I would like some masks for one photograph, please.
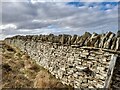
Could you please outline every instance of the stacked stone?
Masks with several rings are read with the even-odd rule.
[[[120,30],[118,30],[117,35],[117,37],[120,37]]]
[[[120,89],[120,58],[119,56],[116,62],[118,63],[116,63],[115,68],[113,74],[111,86],[112,89]]]
[[[114,33],[110,32],[109,32],[105,34],[100,34],[94,33],[91,35],[90,33],[86,32],[82,36],[74,35],[73,36],[64,34],[63,35],[59,35],[57,36],[52,34],[46,35],[33,35],[21,36],[19,35],[12,38],[10,39],[20,39],[26,41],[34,41],[39,42],[37,41],[46,42],[57,43],[63,45],[76,45],[80,47],[85,46],[100,48],[109,49],[116,50],[116,51],[118,50],[119,52],[120,48],[120,39],[119,34],[115,35]]]
[[[107,72],[109,65],[111,54],[106,52],[100,51],[88,50],[80,48],[73,48],[69,45],[59,45],[59,46],[56,44],[46,43],[44,40],[48,39],[50,43],[52,39],[56,40],[54,42],[59,40],[60,39],[62,39],[61,42],[63,44],[70,39],[71,43],[70,41],[69,44],[76,44],[75,39],[76,39],[79,41],[80,38],[76,35],[72,36],[66,35],[60,35],[58,39],[57,40],[54,35],[48,35],[47,37],[52,37],[50,38],[46,38],[46,35],[45,36],[41,35],[42,36],[27,36],[26,35],[27,39],[25,39],[25,36],[19,36],[15,37],[12,39],[7,39],[6,42],[7,43],[11,45],[13,45],[19,48],[24,52],[28,53],[28,55],[40,65],[49,70],[49,72],[55,76],[56,78],[60,79],[63,84],[71,85],[72,86],[76,88],[102,88],[104,85],[105,79],[107,75]],[[94,37],[98,38],[98,35],[94,33],[95,34],[91,36],[91,34],[87,33],[85,33],[82,37],[84,38],[79,42],[81,43],[85,43],[85,41],[87,38],[89,42],[89,39],[88,37],[92,37],[90,40],[95,42],[96,41]],[[70,37],[66,39],[65,39],[66,37]],[[37,42],[35,41],[33,40],[37,40]],[[32,38],[32,40],[29,39]],[[43,42],[40,41],[42,40]],[[92,44],[93,46],[93,43]]]
[[[105,34],[99,34],[95,33],[91,34],[87,32],[81,36],[76,35],[72,35],[74,36],[63,34],[64,35],[59,35],[57,36],[52,34],[46,35],[32,35],[20,36],[20,35],[5,39],[5,42],[10,45],[17,47],[22,51],[28,53],[28,55],[40,65],[49,70],[55,77],[60,79],[63,84],[71,85],[72,86],[76,88],[86,88],[84,87],[93,88],[102,88],[104,85],[106,75],[107,77],[107,72],[109,65],[111,54],[103,51],[96,51],[87,49],[87,50],[82,48],[78,48],[83,46],[101,48],[110,49],[119,51],[120,49],[120,39],[119,35],[117,35],[113,34],[115,33],[109,32]],[[73,48],[74,47],[75,47],[77,48]]]

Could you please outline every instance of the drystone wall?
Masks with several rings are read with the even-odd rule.
[[[107,52],[103,51],[100,49],[88,49],[83,48],[84,45],[88,46],[100,48],[106,48],[113,49],[119,52],[120,38],[116,37],[114,33],[108,32],[107,34],[99,35],[94,33],[92,36],[90,33],[86,33],[82,36],[78,36],[76,35],[72,36],[68,35],[63,35],[55,36],[51,34],[50,35],[30,36],[17,36],[10,38],[5,39],[5,42],[10,45],[18,48],[22,51],[28,53],[28,55],[40,65],[47,69],[47,70],[57,78],[64,84],[70,85],[76,88],[103,88],[107,74],[107,70],[108,70],[111,57],[112,53]],[[72,38],[67,38],[70,37]],[[78,39],[79,37],[79,41]]]
[[[111,86],[112,89],[120,89],[120,55],[117,59],[115,67],[113,74]]]
[[[60,45],[76,45],[78,47],[86,46],[91,47],[100,48],[109,49],[113,50],[120,51],[120,39],[119,34],[117,35],[111,32],[107,32],[106,34],[99,34],[95,33],[91,34],[89,32],[85,32],[82,36],[74,35],[73,36],[64,34],[56,36],[52,34],[46,35],[34,35],[20,36],[16,36],[10,39],[18,39],[26,41],[33,41],[31,40],[38,42],[36,41],[41,41],[42,43],[45,42],[56,43]]]

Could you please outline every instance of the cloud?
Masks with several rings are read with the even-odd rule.
[[[72,1],[77,2],[79,2],[77,1],[82,2],[119,2],[119,0],[9,0],[9,2],[32,2],[34,4],[38,2],[43,2],[41,3],[50,2],[72,2],[70,1],[74,2]],[[0,0],[3,2],[8,2],[8,0]]]
[[[0,29],[16,29],[18,27],[16,25],[12,24],[8,24],[6,25],[2,25],[1,24]]]
[[[117,28],[118,28],[117,23],[118,25],[118,5],[116,5],[112,3],[108,3],[102,4],[104,3],[99,3],[85,2],[81,4],[77,3],[75,4],[79,4],[76,6],[71,4],[59,2],[60,3],[51,2],[39,3],[41,2],[36,3],[26,2],[2,2],[2,23],[1,27],[5,30],[2,30],[3,37],[9,36],[10,35],[12,36],[18,34],[23,34],[21,35],[30,34],[47,34],[49,33],[60,34],[64,33],[69,34],[78,34],[80,35],[86,31],[92,32],[96,32],[100,33],[103,31],[105,32],[109,30],[110,31],[116,32]]]
[[[79,0],[82,2],[119,2],[119,0]]]

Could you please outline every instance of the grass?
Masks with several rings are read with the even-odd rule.
[[[2,47],[2,52],[0,56],[1,56],[2,60],[2,88],[34,88],[32,87],[37,88],[63,88],[61,87],[65,88],[69,88],[71,86],[69,86],[64,85],[52,75],[45,69],[37,64],[36,63],[36,62],[31,59],[28,55],[23,52],[21,52],[18,48],[17,50],[14,48],[10,47],[10,46],[5,44],[4,42],[0,42],[0,44]]]

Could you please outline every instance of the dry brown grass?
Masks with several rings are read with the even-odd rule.
[[[46,70],[35,63],[36,62],[32,60],[28,55],[24,53],[19,51],[18,49],[16,50],[15,48],[11,48],[10,46],[5,44],[4,42],[0,42],[0,46],[2,43],[2,53],[0,53],[0,57],[2,60],[2,62],[1,61],[0,64],[2,63],[2,86],[4,88],[34,88],[32,87],[37,88],[56,88],[69,87],[67,86],[66,86],[61,83]]]
[[[60,82],[51,75],[46,71],[40,71],[37,75],[35,79],[34,86],[36,88],[65,88],[66,86],[61,84]]]

